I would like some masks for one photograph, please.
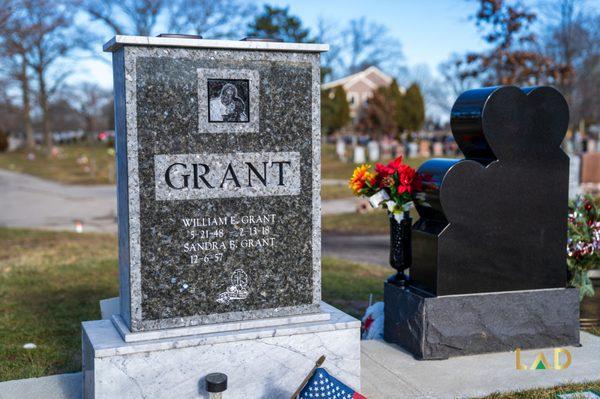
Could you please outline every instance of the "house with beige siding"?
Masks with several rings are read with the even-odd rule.
[[[392,81],[392,77],[386,74],[376,67],[372,66],[360,72],[321,85],[323,90],[334,88],[338,86],[342,86],[347,94],[347,98],[350,108],[350,114],[353,120],[357,117],[358,111],[372,95],[375,90],[380,87],[389,85]],[[399,90],[404,91],[402,87]]]

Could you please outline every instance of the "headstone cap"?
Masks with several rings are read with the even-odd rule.
[[[156,36],[158,37],[165,38],[173,38],[192,39],[200,39],[204,38],[200,35],[186,34],[163,33],[160,34]]]
[[[104,44],[103,49],[106,52],[114,52],[126,46],[167,47],[194,48],[219,49],[230,50],[246,50],[267,51],[290,52],[319,53],[329,51],[329,44],[307,43],[297,43],[266,41],[234,40],[218,40],[184,37],[157,37],[139,36],[117,35]]]
[[[241,41],[254,42],[284,42],[284,40],[280,38],[276,37],[268,37],[252,36],[251,36],[241,39]]]
[[[206,386],[206,391],[212,393],[224,392],[227,388],[227,375],[223,373],[211,373],[206,376],[205,380]]]

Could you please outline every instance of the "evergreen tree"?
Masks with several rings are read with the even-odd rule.
[[[326,135],[330,135],[347,125],[350,121],[350,111],[346,93],[342,86],[338,86],[332,89],[322,90],[321,95],[321,121],[322,133]]]
[[[248,25],[248,36],[271,38],[279,38],[286,42],[309,42],[313,40],[309,38],[310,33],[308,29],[303,27],[302,22],[299,17],[289,14],[289,7],[280,7],[265,5],[262,13],[256,16],[255,20]]]
[[[405,128],[412,132],[420,130],[423,125],[425,118],[425,109],[424,100],[418,84],[414,83],[411,84],[406,92],[403,100],[406,114],[406,124]]]
[[[394,104],[394,111],[396,124],[399,132],[403,131],[407,128],[408,124],[408,112],[406,108],[406,102],[395,78],[392,82],[387,90],[389,96],[391,100]]]

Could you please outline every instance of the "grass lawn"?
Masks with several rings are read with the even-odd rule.
[[[353,198],[354,196],[352,192],[345,183],[343,184],[322,184],[321,189],[321,199],[324,200],[340,199],[345,198]]]
[[[563,385],[552,388],[548,388],[536,389],[518,392],[500,394],[500,393],[487,396],[480,399],[556,399],[556,394],[566,393],[575,391],[594,390],[600,393],[600,381],[593,381],[588,383],[578,384],[571,384]]]
[[[376,209],[362,214],[356,213],[325,215],[322,216],[322,230],[327,233],[344,234],[370,235],[379,234],[389,234],[389,220],[385,210],[380,209]],[[414,207],[411,211],[411,215],[413,222],[419,217]]]
[[[70,184],[111,184],[115,182],[115,156],[110,154],[110,148],[103,144],[98,143],[94,145],[84,144],[65,145],[57,147],[59,151],[57,156],[50,156],[43,150],[33,152],[35,159],[29,161],[27,152],[21,151],[6,153],[0,153],[0,168],[29,174],[43,178]]]
[[[0,298],[0,381],[79,371],[81,367],[80,321],[100,319],[98,300],[118,296],[117,245],[115,236],[110,235],[36,231],[0,228]],[[332,259],[323,259],[323,299],[357,317],[363,313],[368,303],[369,294],[373,294],[374,300],[382,300],[383,281],[389,274],[389,269],[377,266],[360,265]],[[23,349],[24,343],[36,343],[37,349],[29,350]]]
[[[81,368],[80,341],[80,321],[100,318],[98,300],[118,295],[118,278],[116,258],[117,244],[114,236],[104,235],[48,232],[0,228],[0,333],[0,380],[18,379],[76,371]],[[37,349],[27,351],[21,347],[26,343],[37,344]]]

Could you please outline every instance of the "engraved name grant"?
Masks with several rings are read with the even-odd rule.
[[[288,152],[280,153],[252,153],[155,155],[155,164],[156,200],[175,200],[236,197],[247,196],[298,195],[300,191],[300,153]]]

